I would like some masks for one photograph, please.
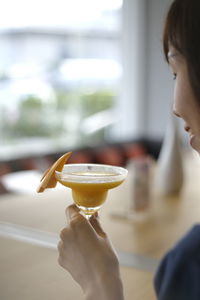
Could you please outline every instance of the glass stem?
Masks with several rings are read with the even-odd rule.
[[[89,220],[91,216],[92,215],[86,214],[85,215],[86,218],[89,222]]]

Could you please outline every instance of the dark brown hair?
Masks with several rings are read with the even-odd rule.
[[[166,19],[163,36],[163,47],[165,56],[168,62],[167,56],[169,49],[169,45],[172,45],[176,50],[182,54],[185,59],[187,64],[189,77],[192,88],[195,95],[200,103],[200,0],[174,0],[170,8]]]

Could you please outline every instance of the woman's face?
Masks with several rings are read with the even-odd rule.
[[[174,100],[173,111],[175,115],[183,119],[184,123],[184,128],[188,133],[190,137],[190,143],[192,147],[200,153],[200,105],[197,100],[196,100],[189,80],[187,67],[186,62],[183,56],[179,53],[171,46],[169,49],[168,57],[170,66],[174,75],[175,84],[174,89]]]

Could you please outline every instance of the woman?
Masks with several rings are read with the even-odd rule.
[[[164,52],[167,60],[170,66],[175,80],[174,95],[174,103],[173,112],[179,117],[183,119],[185,130],[189,133],[191,146],[200,153],[200,0],[175,0],[171,6],[166,21],[164,33]],[[106,234],[102,229],[96,216],[91,217],[89,222],[81,215],[76,207],[73,205],[66,209],[67,218],[69,223],[67,227],[62,230],[61,235],[61,240],[58,245],[59,253],[59,262],[61,266],[70,272],[73,277],[81,287],[85,295],[86,300],[94,299],[99,300],[123,300],[123,289],[119,271],[119,265],[117,257],[113,248]],[[155,278],[155,288],[159,300],[200,300],[200,225],[197,225],[167,254],[161,263]]]

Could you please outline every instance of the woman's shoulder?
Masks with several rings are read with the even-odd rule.
[[[191,228],[183,237],[165,256],[162,260],[157,271],[154,282],[157,295],[159,300],[169,299],[171,300],[175,300],[179,299],[184,300],[192,299],[193,300],[200,299],[200,287],[199,283],[200,273],[200,224],[197,224]]]
[[[200,253],[200,224],[195,224],[175,245],[170,252],[181,252],[179,253],[185,256],[187,256],[193,254],[193,255],[197,254],[199,257]]]

